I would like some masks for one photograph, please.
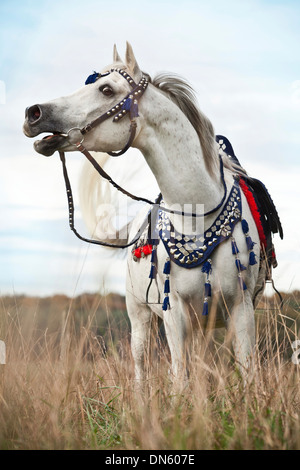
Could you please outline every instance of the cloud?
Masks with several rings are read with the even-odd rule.
[[[0,54],[2,83],[5,87],[6,101],[0,100],[1,137],[0,207],[3,223],[1,240],[4,250],[9,242],[7,236],[13,237],[5,258],[1,282],[2,286],[14,284],[14,289],[36,289],[40,292],[79,288],[94,287],[109,275],[109,285],[120,289],[125,277],[125,262],[110,263],[105,251],[83,247],[80,255],[79,243],[68,230],[66,198],[58,155],[47,159],[34,153],[32,141],[24,137],[22,130],[25,107],[70,93],[80,87],[89,73],[112,61],[112,46],[116,42],[122,56],[127,38],[132,44],[139,62],[143,69],[153,75],[162,70],[176,72],[188,79],[195,88],[201,109],[211,118],[217,133],[224,134],[230,139],[237,154],[248,171],[266,184],[282,217],[285,233],[284,242],[275,239],[280,266],[274,272],[280,288],[299,287],[299,225],[295,217],[296,203],[299,199],[298,181],[299,79],[297,59],[299,39],[299,3],[291,1],[273,2],[258,0],[224,2],[219,0],[176,2],[154,0],[145,6],[134,0],[129,4],[114,0],[106,3],[88,0],[83,7],[82,2],[67,0],[63,2],[43,0],[36,2],[29,1],[3,0],[0,5],[0,36],[3,47]],[[139,194],[157,196],[151,182],[146,189],[144,181],[151,181],[147,172],[132,176],[131,170],[143,162],[136,153],[132,160],[126,156],[111,161],[109,171],[120,183],[127,174],[126,189]],[[82,158],[80,154],[69,154],[67,159],[76,198]],[[77,221],[84,230],[78,210]],[[29,265],[31,274],[25,275]]]

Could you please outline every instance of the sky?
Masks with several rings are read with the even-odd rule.
[[[83,292],[125,292],[125,258],[79,241],[69,229],[65,191],[58,153],[47,159],[33,151],[33,140],[26,138],[22,131],[25,108],[36,103],[42,103],[70,93],[81,87],[89,74],[111,63],[113,44],[117,44],[120,54],[124,56],[126,40],[131,43],[140,67],[151,75],[164,71],[175,72],[188,80],[195,90],[200,109],[211,119],[216,132],[229,138],[237,155],[249,174],[263,181],[272,196],[283,224],[284,240],[275,235],[274,240],[279,265],[272,274],[277,288],[285,292],[300,289],[299,192],[300,163],[299,157],[300,93],[299,29],[300,2],[289,0],[218,0],[202,1],[152,0],[148,2],[116,0],[21,0],[0,0],[0,211],[1,215],[0,238],[0,295],[15,295],[22,294],[43,296],[58,293],[77,295]],[[149,176],[142,164],[140,177],[129,177],[128,170],[140,156],[134,151],[110,164],[113,178],[118,174],[126,187],[144,196],[156,197],[156,188],[144,185]],[[72,152],[67,158],[75,196],[83,157]],[[76,222],[82,233],[85,229],[78,209]]]

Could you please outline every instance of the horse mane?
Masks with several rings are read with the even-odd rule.
[[[204,161],[209,174],[214,175],[218,169],[218,157],[215,139],[215,134],[213,126],[211,122],[200,110],[197,105],[197,102],[194,90],[188,82],[178,75],[163,72],[157,75],[152,79],[146,74],[150,83],[163,92],[176,104],[188,119],[197,133],[201,145]]]

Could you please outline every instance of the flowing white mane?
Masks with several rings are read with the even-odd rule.
[[[178,75],[165,72],[156,75],[152,81],[149,76],[149,81],[157,88],[162,91],[176,104],[189,120],[196,131],[198,135],[202,150],[205,163],[208,171],[212,174],[218,170],[218,158],[215,140],[215,135],[213,126],[211,122],[200,110],[197,105],[195,93],[193,89],[187,81]]]
[[[148,74],[144,73],[147,77],[148,81],[158,89],[165,93],[168,98],[174,102],[189,120],[191,124],[196,131],[199,138],[204,160],[207,170],[210,174],[219,176],[219,164],[218,153],[215,138],[215,133],[214,128],[211,122],[203,112],[199,109],[196,97],[195,92],[189,83],[183,78],[178,75],[167,72],[164,72],[157,75],[152,79]],[[224,167],[235,173],[244,174],[246,173],[244,169],[237,167],[234,163],[230,161],[225,153],[223,159]]]

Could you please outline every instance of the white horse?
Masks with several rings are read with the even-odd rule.
[[[131,47],[127,42],[125,63],[114,48],[113,64],[90,76],[85,86],[69,96],[27,108],[24,133],[32,138],[43,132],[54,133],[34,143],[37,152],[49,156],[55,151],[68,152],[78,149],[89,156],[89,151],[114,152],[131,146],[140,150],[156,179],[162,195],[158,211],[152,211],[152,235],[147,232],[148,225],[144,223],[150,207],[145,207],[131,223],[127,240],[108,240],[110,244],[123,245],[134,239],[142,226],[143,235],[128,249],[126,301],[131,325],[131,342],[137,380],[144,380],[144,364],[153,312],[163,319],[166,335],[172,358],[172,371],[175,377],[185,376],[185,348],[191,331],[196,323],[205,324],[214,315],[217,325],[226,326],[233,334],[233,344],[236,360],[247,376],[255,343],[254,297],[266,277],[266,264],[260,259],[261,243],[256,225],[244,194],[240,189],[238,178],[234,178],[238,171],[226,153],[220,161],[212,125],[195,104],[193,92],[187,83],[176,76],[164,74],[152,80],[140,70]],[[83,210],[92,233],[99,222],[94,209],[100,201],[95,202],[95,193],[100,194],[95,184],[101,183],[93,179],[83,181]],[[152,265],[152,277],[155,281],[149,290],[149,273]],[[202,230],[194,231],[201,221]],[[146,256],[138,257],[144,251]]]

